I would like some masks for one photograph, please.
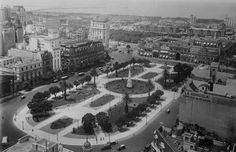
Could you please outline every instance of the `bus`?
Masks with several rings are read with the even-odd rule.
[[[62,75],[61,80],[65,80],[69,78],[68,76],[63,76]]]

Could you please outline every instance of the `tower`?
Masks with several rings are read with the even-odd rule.
[[[213,82],[214,83],[216,79],[217,71],[218,73],[219,64],[215,62],[212,62],[210,66],[210,75],[209,75]]]
[[[129,68],[129,71],[127,83],[126,87],[128,88],[132,88],[133,87],[131,77],[131,68]]]

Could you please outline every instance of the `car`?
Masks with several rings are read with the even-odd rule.
[[[170,113],[170,109],[167,109],[166,112],[168,115]]]
[[[58,81],[60,80],[56,79],[52,81],[55,83],[60,82]]]
[[[78,72],[78,76],[84,76],[86,74],[84,72],[80,72],[79,74]]]
[[[120,151],[126,149],[126,147],[123,143],[122,146],[121,144],[117,150]]]
[[[112,141],[114,142],[108,142],[109,145],[110,143],[111,147],[113,145],[115,145],[119,142],[115,141]]]
[[[24,99],[27,97],[24,95],[23,95],[19,98]]]
[[[108,150],[112,148],[110,144],[107,144],[100,149],[102,150]]]

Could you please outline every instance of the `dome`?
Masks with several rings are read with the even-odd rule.
[[[86,142],[84,144],[84,148],[86,149],[90,149],[91,148],[91,144],[87,139]]]

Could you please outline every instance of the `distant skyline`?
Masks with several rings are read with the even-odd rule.
[[[192,14],[199,18],[212,18],[223,19],[227,15],[230,17],[236,18],[236,0],[66,0],[6,0],[0,0],[1,4],[10,6],[15,5],[22,5],[28,10],[42,9],[59,8],[72,8],[74,9],[54,10],[55,11],[73,12],[84,13],[90,13],[111,14],[132,15],[151,16],[174,17],[188,17]]]

